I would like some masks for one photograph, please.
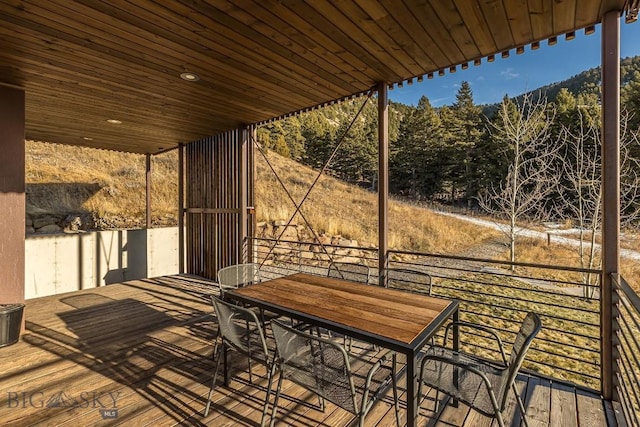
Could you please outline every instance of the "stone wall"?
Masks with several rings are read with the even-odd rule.
[[[26,234],[45,234],[65,232],[66,233],[76,233],[80,231],[88,231],[95,227],[93,218],[91,214],[86,213],[84,214],[57,215],[53,214],[29,214],[26,218]]]

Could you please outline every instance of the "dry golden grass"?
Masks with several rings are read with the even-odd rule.
[[[91,212],[116,226],[130,227],[143,225],[145,218],[145,156],[139,155],[30,141],[26,141],[26,152],[27,213],[31,215]],[[177,152],[171,152],[152,157],[152,216],[154,225],[167,225],[177,223]]]
[[[303,214],[317,232],[358,240],[361,245],[377,244],[378,227],[377,220],[377,194],[355,186],[350,185],[323,174],[301,209]],[[497,235],[494,231],[451,218],[438,215],[427,210],[395,201],[389,201],[389,244],[391,248],[396,249],[437,253],[456,253],[478,244],[489,237]],[[295,211],[295,207],[278,182],[262,156],[257,154],[256,205],[258,221],[288,220]],[[267,158],[298,204],[303,198],[318,172],[270,152]],[[299,215],[293,220],[297,225],[305,224]]]
[[[436,295],[461,299],[462,320],[489,326],[498,330],[516,332],[524,312],[533,311],[543,317],[543,329],[534,341],[535,351],[528,353],[526,367],[544,375],[565,379],[597,390],[599,386],[599,306],[597,300],[588,301],[558,293],[548,292],[539,292],[538,288],[521,280],[483,274],[466,274],[463,280],[448,279],[440,281],[434,289]],[[495,343],[475,336],[465,336],[464,350],[499,361],[499,355],[495,350]],[[512,340],[514,335],[509,335],[508,339]],[[502,333],[503,340],[507,337]]]
[[[581,266],[580,263],[578,249],[575,247],[553,243],[549,246],[547,242],[543,240],[530,238],[520,238],[517,242],[516,250],[517,262],[573,267],[582,268],[589,268],[589,265]],[[636,292],[640,292],[640,262],[626,257],[621,257],[621,274],[629,284]],[[555,280],[571,282],[580,282],[582,278],[581,274],[558,270],[545,270],[544,277]],[[600,269],[600,253],[597,251],[593,269]],[[500,259],[503,260],[508,260],[509,256],[506,248]],[[519,272],[525,272],[532,269],[523,268],[519,268]]]

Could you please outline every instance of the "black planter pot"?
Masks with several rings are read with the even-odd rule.
[[[19,339],[21,328],[24,309],[24,304],[0,304],[0,348],[16,343]]]

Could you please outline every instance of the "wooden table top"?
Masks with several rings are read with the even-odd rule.
[[[302,314],[301,318],[309,317],[369,334],[410,347],[420,338],[424,339],[425,331],[436,318],[439,325],[443,316],[449,317],[453,310],[457,309],[458,302],[454,301],[338,279],[298,273],[237,289],[229,292],[229,296],[262,306],[283,313]]]

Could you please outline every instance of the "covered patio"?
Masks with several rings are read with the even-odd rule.
[[[238,368],[229,388],[218,387],[212,398],[213,406],[208,418],[202,417],[214,365],[211,357],[217,325],[208,300],[210,294],[217,294],[217,286],[210,281],[190,275],[179,275],[128,282],[90,290],[28,300],[26,330],[21,342],[0,351],[3,372],[0,376],[0,387],[5,393],[0,398],[0,425],[134,425],[138,426],[231,425],[251,426],[259,423],[266,386],[266,371],[254,368],[254,384],[250,384],[244,360],[236,356],[234,365]],[[613,406],[595,393],[546,378],[523,374],[518,380],[531,425],[586,426],[618,426]],[[314,407],[318,401],[300,387],[290,385],[285,388],[278,420],[291,426],[352,426],[353,415],[331,404],[322,412]],[[419,425],[445,425],[466,426],[491,425],[491,420],[473,411],[463,404],[455,408],[441,394],[440,412],[433,413],[435,392],[428,390],[419,412]],[[396,425],[391,392],[368,415],[367,425]],[[513,401],[506,415],[507,425],[519,425],[520,415]],[[399,384],[401,395],[404,389],[403,379]]]
[[[211,368],[210,353],[215,327],[206,295],[219,268],[255,258],[254,133],[258,125],[374,91],[378,104],[379,182],[378,244],[375,253],[379,284],[384,282],[391,252],[388,246],[388,90],[504,57],[575,36],[577,30],[591,34],[599,24],[602,36],[603,252],[599,306],[599,389],[592,393],[540,377],[521,377],[528,403],[539,409],[542,424],[593,425],[593,419],[579,421],[582,414],[598,414],[596,424],[637,423],[638,385],[637,358],[632,357],[639,299],[618,279],[620,250],[619,185],[619,39],[621,19],[635,22],[640,4],[637,0],[567,0],[561,1],[463,0],[396,3],[366,0],[350,2],[301,1],[245,2],[119,2],[13,1],[0,4],[0,33],[4,42],[0,54],[0,211],[0,303],[24,302],[25,138],[154,156],[169,150],[179,150],[179,183],[180,277],[153,279],[27,301],[25,331],[21,343],[0,350],[4,368],[0,381],[5,391],[0,421],[19,425],[43,423],[94,423],[98,414],[105,423],[130,421],[135,424],[254,424],[259,417],[259,403],[250,387],[225,388],[217,398],[219,411],[204,419],[199,415]],[[97,392],[123,392],[116,419],[110,417],[106,404],[85,400],[104,412],[88,411],[81,405],[51,410],[31,405],[32,394],[58,391]],[[350,420],[333,410],[322,414],[291,402],[293,425],[339,425]],[[432,416],[423,406],[420,416],[452,425],[478,425],[463,406]],[[394,422],[381,404],[374,426]],[[150,164],[147,160],[147,218],[151,210]],[[621,322],[620,301],[630,301],[630,314]]]

